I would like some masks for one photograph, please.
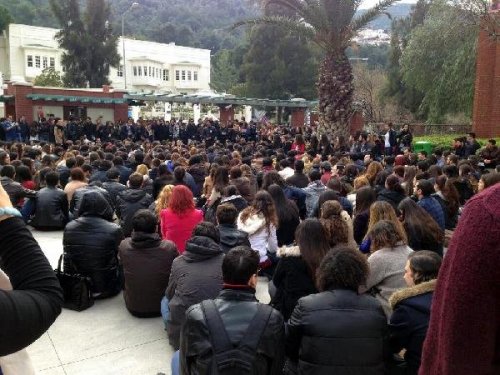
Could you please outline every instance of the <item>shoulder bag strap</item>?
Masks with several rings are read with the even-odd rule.
[[[201,303],[201,307],[203,311],[207,325],[210,337],[212,342],[214,353],[221,353],[233,349],[232,345],[227,334],[225,327],[218,311],[214,301],[212,300],[206,300]]]
[[[245,346],[252,351],[254,351],[257,349],[259,342],[266,327],[270,318],[273,309],[265,305],[259,304],[258,309],[245,334],[238,347],[243,347]]]
[[[63,254],[61,254],[59,258],[57,267],[56,271],[58,275],[59,274],[61,273],[61,269],[63,257]]]

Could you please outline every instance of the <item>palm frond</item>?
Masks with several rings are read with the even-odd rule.
[[[368,10],[360,16],[352,20],[350,27],[351,32],[354,33],[364,27],[370,22],[378,16],[386,9],[398,0],[381,0],[376,6]]]
[[[317,31],[323,31],[328,28],[328,18],[321,6],[321,0],[264,0],[264,6],[277,5],[287,8],[293,11],[297,17],[303,19],[305,23],[309,25]]]
[[[251,26],[267,24],[268,25],[275,25],[280,26],[289,31],[293,33],[298,34],[305,37],[313,40],[315,36],[315,32],[313,28],[298,20],[289,17],[279,16],[265,16],[259,18],[244,20],[238,22],[232,25],[230,28],[232,30],[242,26]]]

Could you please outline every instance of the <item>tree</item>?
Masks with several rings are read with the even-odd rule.
[[[320,122],[320,132],[348,136],[350,121],[353,111],[352,105],[353,93],[353,81],[352,68],[346,54],[346,50],[349,46],[354,35],[391,5],[396,0],[382,0],[373,8],[358,16],[354,16],[361,3],[361,0],[264,0],[265,7],[271,4],[278,4],[286,7],[294,12],[294,17],[280,16],[266,16],[259,18],[235,23],[233,27],[252,24],[270,24],[279,25],[298,34],[305,39],[311,40],[319,46],[325,53],[319,71],[317,84],[319,100]]]
[[[463,23],[463,11],[443,0],[442,0],[433,3],[424,23],[413,30],[407,46],[404,50],[401,58],[402,76],[405,86],[416,90],[424,94],[419,110],[427,114],[427,121],[433,123],[443,123],[446,119],[446,115],[463,113],[470,118],[472,114],[472,108],[474,92],[476,53],[476,47],[479,30],[479,25]]]
[[[66,0],[62,2],[55,0],[50,0],[51,6],[62,28],[56,36],[60,46],[64,51],[61,64],[65,67],[64,84],[71,87],[84,87],[88,84],[91,88],[109,84],[108,77],[111,66],[117,67],[120,61],[117,49],[118,38],[112,32],[110,20],[110,8],[105,0],[87,0],[86,12],[82,17],[78,0]]]
[[[1,6],[0,7],[0,33],[7,29],[8,26],[13,20],[9,12],[5,7]]]
[[[231,51],[227,50],[221,50],[212,57],[211,64],[211,82],[210,84],[211,88],[218,92],[230,92],[231,88],[235,86],[238,82],[238,71],[234,63]]]
[[[63,82],[61,77],[59,73],[52,67],[48,67],[43,70],[42,73],[35,78],[34,83],[35,86],[54,87],[61,87],[63,86]]]

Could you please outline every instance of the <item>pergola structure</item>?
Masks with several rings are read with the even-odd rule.
[[[128,99],[129,103],[132,105],[150,101],[157,102],[178,103],[206,104],[210,104],[218,106],[220,110],[220,122],[232,121],[234,118],[234,106],[270,107],[279,108],[290,108],[292,113],[292,118],[291,122],[292,126],[303,126],[305,121],[305,111],[318,105],[318,101],[309,101],[302,99],[281,100],[263,99],[238,97],[233,95],[221,94],[158,94],[136,93],[124,94],[124,99]]]

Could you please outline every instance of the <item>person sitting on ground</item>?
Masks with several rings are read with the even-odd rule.
[[[362,254],[349,247],[344,246],[329,251],[323,259],[317,272],[317,285],[320,293],[307,296],[299,300],[286,327],[286,353],[290,361],[290,370],[297,366],[299,374],[313,373],[318,374],[384,374],[384,355],[387,351],[387,321],[380,303],[372,296],[365,294],[358,294],[358,289],[366,283],[369,271],[366,259]]]
[[[318,292],[315,285],[316,277],[316,272],[324,256],[330,249],[329,239],[326,231],[321,223],[318,219],[307,219],[298,226],[295,235],[297,246],[284,246],[279,248],[277,252],[279,261],[273,276],[272,285],[269,286],[271,297],[271,305],[283,314],[285,321],[289,319],[299,299],[303,297]],[[273,288],[276,290],[272,293]]]
[[[157,231],[157,218],[151,211],[142,209],[135,213],[132,220],[132,235],[121,242],[119,249],[119,260],[123,267],[124,281],[124,290],[123,295],[127,309],[133,316],[145,318],[149,317],[160,316],[160,305],[166,288],[168,284],[173,260],[179,255],[174,243],[170,241],[162,240]]]
[[[496,184],[500,182],[500,173],[496,172],[492,172],[484,174],[483,174],[480,179],[478,185],[478,192],[482,192],[483,190],[495,185]]]
[[[127,190],[127,186],[124,185],[119,182],[120,174],[119,170],[113,167],[107,171],[106,175],[107,177],[107,181],[103,183],[102,187],[109,193],[112,203],[113,210],[116,208],[117,198],[119,194],[125,190]]]
[[[371,254],[368,259],[370,269],[370,273],[367,279],[366,284],[361,291],[370,291],[379,301],[384,309],[387,317],[389,318],[391,313],[388,300],[394,292],[405,287],[404,279],[400,276],[404,271],[405,265],[409,255],[413,252],[407,245],[406,235],[402,229],[390,220],[381,220],[374,225],[370,230],[367,236],[371,239]]]
[[[260,259],[256,252],[246,246],[240,246],[229,251],[222,263],[223,289],[214,301],[207,301],[190,307],[186,313],[186,322],[182,328],[180,353],[175,353],[172,362],[172,375],[185,375],[206,374],[224,363],[217,361],[222,357],[218,350],[223,348],[215,347],[213,343],[226,345],[244,355],[245,361],[234,361],[234,352],[228,353],[227,371],[231,374],[239,374],[250,371],[255,374],[264,375],[282,375],[284,360],[284,326],[281,314],[269,306],[259,303],[255,296],[258,268]],[[221,324],[214,325],[215,320]]]
[[[122,191],[116,198],[116,214],[120,221],[120,227],[121,225],[125,237],[130,237],[132,230],[132,219],[134,214],[140,209],[147,209],[153,202],[152,196],[142,189],[143,181],[144,183],[143,175],[136,173],[130,175],[128,184],[130,188]]]
[[[171,197],[169,198],[168,208],[161,211],[160,216],[161,220],[160,223],[162,238],[173,241],[176,245],[178,251],[181,255],[186,247],[186,242],[190,237],[195,226],[203,220],[203,215],[202,211],[195,209],[193,195],[190,189],[183,185],[178,185],[173,188]]]
[[[59,176],[57,172],[49,172],[45,177],[45,179],[47,186],[39,191],[36,196],[34,216],[30,223],[35,228],[39,230],[59,230],[63,229],[69,220],[68,201],[66,195],[63,190],[59,189],[57,186],[59,182]]]
[[[343,212],[342,207],[338,201],[330,200],[322,204],[321,211],[321,218],[320,220],[326,232],[330,247],[333,248],[338,245],[345,245],[349,244],[355,246],[354,238],[352,236],[352,222],[350,229]],[[351,219],[346,215],[349,220]]]
[[[277,229],[277,235],[278,247],[292,245],[295,239],[295,231],[300,223],[299,212],[295,202],[287,199],[282,189],[277,184],[272,184],[267,189],[273,199],[276,209],[279,225]]]
[[[37,193],[36,191],[30,190],[23,187],[19,182],[15,181],[15,167],[11,165],[5,165],[0,172],[0,181],[3,187],[9,196],[11,200],[13,206],[17,208],[22,209],[22,207],[18,205],[19,202],[23,202],[25,198],[35,198]]]
[[[164,186],[169,185],[173,185],[175,181],[175,180],[172,174],[168,169],[167,165],[163,164],[161,164],[158,168],[158,176],[153,182],[153,197],[155,200],[158,199],[158,196],[164,187]]]
[[[86,181],[84,173],[82,169],[78,167],[70,169],[70,175],[71,179],[64,188],[64,191],[67,197],[68,202],[71,202],[74,194],[77,189],[84,187],[88,185]]]
[[[187,241],[185,252],[173,261],[171,273],[165,295],[168,302],[168,311],[162,311],[163,319],[166,325],[170,344],[177,350],[179,349],[180,331],[185,321],[186,311],[189,307],[206,299],[215,299],[222,288],[222,278],[221,267],[224,255],[220,247],[219,230],[211,223],[203,222],[195,226],[191,238]]]
[[[306,193],[306,199],[307,217],[312,217],[313,215],[314,209],[318,202],[320,194],[328,188],[321,182],[321,173],[316,170],[312,170],[309,175],[310,182],[307,187],[302,190]]]
[[[407,366],[406,375],[417,375],[420,364],[423,344],[425,339],[430,318],[432,298],[442,260],[440,256],[433,252],[426,250],[412,253],[408,259],[405,268],[404,279],[408,287],[396,292],[390,297],[389,302],[393,311],[389,324],[391,348],[393,353],[398,353],[405,349],[404,359]]]
[[[259,252],[260,260],[259,266],[264,273],[271,276],[275,265],[272,259],[276,253],[278,246],[276,231],[278,224],[278,219],[275,206],[271,195],[266,191],[259,191],[256,195],[253,204],[241,212],[237,220],[237,227],[248,234],[252,249]]]
[[[428,212],[432,218],[433,218],[443,231],[445,230],[445,222],[444,213],[442,208],[440,204],[436,199],[431,196],[435,191],[433,185],[430,181],[426,180],[418,180],[418,181],[415,187],[415,194],[418,199],[418,205]]]
[[[79,217],[66,225],[63,236],[64,258],[64,272],[75,273],[91,278],[91,290],[95,298],[107,298],[118,294],[121,289],[121,277],[117,257],[118,247],[123,238],[123,233],[119,225],[113,223],[113,211],[111,206],[104,196],[97,190],[89,190],[82,196],[79,208]]]
[[[304,169],[304,162],[301,160],[296,160],[294,163],[294,174],[286,179],[286,181],[288,184],[297,188],[306,188],[309,183],[309,179],[306,174],[303,173]]]
[[[222,251],[226,254],[233,248],[239,246],[246,246],[250,247],[250,243],[248,237],[248,233],[237,229],[236,222],[238,216],[238,212],[234,205],[230,203],[222,203],[217,208],[216,214],[219,232],[220,234],[220,244]]]
[[[399,178],[395,175],[389,175],[385,182],[385,188],[378,192],[377,197],[377,201],[385,201],[391,204],[396,211],[398,206],[402,200],[406,198],[404,190],[400,183]]]

